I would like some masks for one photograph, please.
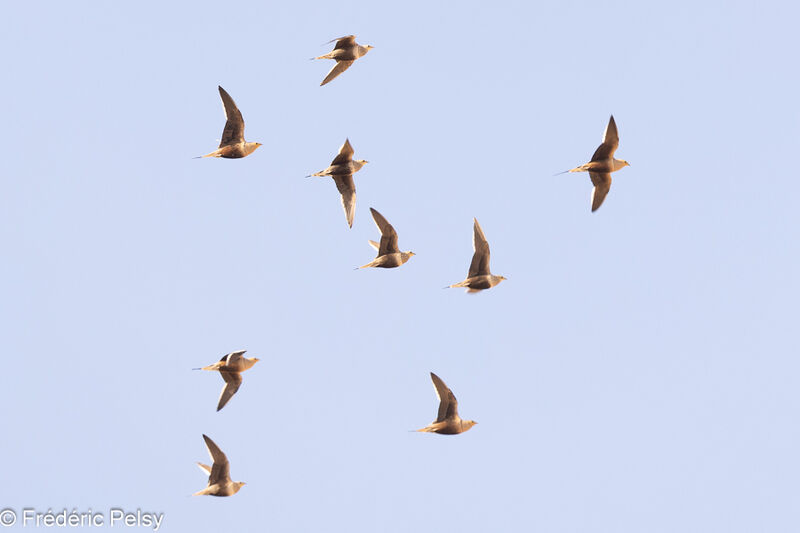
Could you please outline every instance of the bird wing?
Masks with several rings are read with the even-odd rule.
[[[453,393],[437,375],[431,372],[430,374],[432,379],[437,396],[440,401],[436,422],[441,422],[447,419],[458,415],[457,408],[458,403]]]
[[[611,177],[610,173],[601,173],[589,172],[591,180],[594,185],[591,201],[592,206],[591,208],[592,212],[596,211],[602,204],[610,189],[611,183]]]
[[[333,178],[336,184],[337,188],[341,195],[341,199],[347,222],[350,227],[352,227],[354,217],[354,213],[356,201],[356,193],[352,174],[346,174],[344,175],[334,175]]]
[[[619,138],[616,124],[612,114],[605,131],[602,144],[597,149],[593,155],[591,161],[603,160],[612,157],[619,144]]]
[[[242,115],[231,96],[220,86],[218,88],[223,104],[226,116],[226,122],[219,147],[221,148],[225,146],[244,142],[244,123]]]
[[[213,461],[213,465],[209,477],[209,485],[212,485],[221,481],[230,481],[229,470],[229,462],[226,456],[214,442],[207,436],[203,434],[204,439],[209,453]]]
[[[211,475],[212,468],[209,466],[199,462],[197,462],[197,464],[202,471],[207,475]]]
[[[379,256],[391,253],[399,253],[398,240],[398,235],[393,227],[379,212],[372,208],[370,209],[374,220],[382,236],[381,237],[379,252]]]
[[[354,154],[354,150],[348,139],[346,139],[345,143],[341,146],[336,157],[335,157],[331,163],[331,166],[342,165],[346,164],[351,161]]]
[[[226,364],[230,364],[240,359],[243,354],[246,353],[246,350],[242,350],[240,351],[232,352],[223,356],[220,360],[220,362],[225,362]]]
[[[242,376],[237,372],[230,372],[221,370],[220,373],[226,383],[220,395],[218,404],[217,411],[221,410],[238,390],[242,383]]]
[[[367,241],[369,242],[370,246],[372,246],[375,250],[379,252],[380,248],[380,244],[377,242],[371,240]]]
[[[328,83],[337,77],[343,72],[349,68],[354,62],[354,60],[339,60],[332,68],[321,83],[320,85],[322,86]]]
[[[356,35],[350,35],[331,40],[328,44],[332,42],[336,41],[336,44],[333,50],[347,48],[354,46],[356,43],[355,38],[356,40]]]
[[[467,278],[479,275],[490,275],[489,265],[490,259],[490,251],[489,246],[481,227],[476,219],[474,219],[474,224],[473,245],[474,253]]]

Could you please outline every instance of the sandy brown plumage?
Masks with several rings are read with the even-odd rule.
[[[442,434],[458,434],[468,430],[478,422],[470,420],[465,420],[461,419],[458,413],[458,403],[453,393],[437,375],[431,372],[430,375],[438,398],[440,402],[436,420],[426,427],[416,430],[419,432],[432,432]]]
[[[261,146],[261,143],[251,142],[246,142],[244,138],[244,121],[241,113],[231,96],[220,86],[218,88],[225,112],[226,116],[226,121],[219,148],[213,152],[200,157],[242,158],[247,156]]]
[[[226,456],[221,450],[207,435],[203,434],[203,438],[205,442],[210,456],[212,460],[212,467],[199,462],[197,464],[208,476],[208,483],[206,488],[193,494],[194,495],[208,495],[221,497],[230,496],[238,492],[245,483],[243,482],[233,482],[230,477],[230,464]]]
[[[490,251],[488,242],[476,218],[474,219],[473,238],[473,245],[474,253],[471,261],[467,278],[464,281],[451,285],[450,288],[461,287],[466,287],[468,292],[472,293],[491,288],[507,278],[501,276],[491,275],[489,264],[490,260]]]
[[[345,143],[341,146],[338,153],[331,163],[330,166],[323,170],[310,175],[311,176],[325,177],[326,176],[332,177],[341,196],[342,204],[349,227],[352,227],[354,216],[356,200],[356,192],[353,178],[353,174],[362,168],[368,162],[364,160],[353,160],[354,151],[348,139],[346,139]]]
[[[334,59],[336,63],[323,80],[320,85],[322,86],[328,83],[337,77],[351,66],[356,60],[364,55],[373,47],[369,45],[363,46],[356,43],[354,34],[329,41],[330,42],[336,42],[334,49],[328,53],[312,59]]]
[[[615,159],[614,154],[619,145],[619,137],[617,127],[612,114],[605,130],[602,142],[593,155],[590,162],[570,170],[567,172],[579,172],[588,171],[593,185],[591,200],[591,212],[596,211],[602,204],[610,190],[611,182],[611,173],[630,165],[627,161]]]
[[[219,372],[225,383],[218,401],[217,411],[222,409],[239,389],[242,383],[242,378],[240,373],[252,367],[260,359],[256,358],[247,358],[242,355],[247,351],[242,350],[227,354],[221,358],[218,362],[201,368],[202,370],[215,371]]]
[[[415,255],[413,252],[400,252],[398,244],[398,236],[393,226],[374,208],[370,208],[371,213],[376,225],[381,233],[381,239],[379,244],[374,241],[368,241],[378,252],[377,257],[371,262],[358,268],[367,268],[371,267],[384,268],[392,268],[400,266],[408,261],[411,257]]]

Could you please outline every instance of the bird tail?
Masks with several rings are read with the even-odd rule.
[[[561,175],[567,173],[579,172],[588,171],[588,166],[590,165],[586,164],[578,167],[554,174],[554,176]]]

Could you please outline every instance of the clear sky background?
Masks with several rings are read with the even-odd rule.
[[[797,5],[791,2],[341,2],[11,2],[0,21],[4,79],[0,211],[3,367],[0,507],[107,511],[110,506],[166,513],[162,531],[387,532],[427,531],[658,532],[797,532],[800,528],[800,393],[798,389],[798,142],[800,135]],[[616,155],[632,164],[617,173],[605,205],[591,214],[588,174],[552,175],[589,160],[613,112],[622,139]],[[354,228],[348,229],[333,180],[303,177],[327,166],[346,137],[368,165],[355,176],[358,197]],[[192,160],[216,148],[225,121],[216,85],[229,91],[246,118],[246,138],[264,145],[243,160]],[[472,217],[479,219],[492,249],[492,270],[509,280],[476,296],[443,287],[464,279],[471,258]],[[248,484],[232,498],[190,497],[207,483],[194,462],[209,460],[201,434],[210,435],[230,458],[232,478]],[[480,424],[456,437],[408,432],[434,420],[438,406],[428,372],[438,373],[458,396],[461,415]],[[399,270],[352,270],[375,257],[366,240],[378,238],[369,207],[381,211],[398,231],[400,247],[418,254]],[[225,410],[214,412],[223,382],[217,374],[191,371],[239,348],[260,359]],[[352,33],[375,48],[330,85],[318,87],[333,62],[307,60],[332,49],[321,42]]]

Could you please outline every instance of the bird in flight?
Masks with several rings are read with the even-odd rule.
[[[588,171],[592,182],[594,186],[591,199],[591,212],[596,211],[602,204],[610,189],[611,183],[611,173],[630,165],[627,161],[615,159],[614,154],[619,144],[618,130],[613,115],[612,115],[604,133],[602,144],[595,151],[589,163],[571,169],[566,172],[579,172]]]
[[[474,219],[473,244],[474,252],[467,277],[464,281],[451,285],[450,288],[461,287],[466,287],[468,293],[473,293],[494,287],[506,278],[502,276],[491,275],[489,264],[490,262],[490,251],[488,243],[481,227],[476,219]]]
[[[196,158],[216,157],[229,158],[242,158],[250,154],[262,145],[261,143],[253,142],[246,142],[244,139],[244,121],[242,115],[231,96],[220,86],[218,87],[226,115],[226,122],[219,147],[216,151]]]
[[[260,359],[256,358],[247,358],[242,355],[247,351],[243,350],[227,354],[221,358],[218,362],[195,370],[201,370],[218,371],[225,382],[225,384],[218,401],[217,411],[221,410],[238,390],[242,383],[241,371],[242,372],[250,368]]]
[[[201,495],[208,495],[221,497],[230,496],[238,492],[246,482],[233,482],[230,477],[230,464],[226,456],[220,449],[207,435],[203,434],[204,439],[210,456],[214,466],[209,466],[199,462],[197,463],[201,470],[209,476],[208,480],[208,484],[206,488],[193,494],[194,496]]]
[[[440,403],[436,420],[426,427],[416,430],[419,432],[432,432],[442,434],[458,434],[466,431],[473,427],[477,422],[470,420],[462,420],[458,414],[458,403],[453,393],[437,375],[431,372],[430,375],[438,398]]]
[[[353,174],[362,168],[369,161],[363,160],[352,160],[354,152],[348,138],[341,147],[337,155],[326,169],[306,177],[316,176],[321,177],[328,176],[332,177],[340,193],[343,207],[348,225],[352,228],[353,223],[356,199],[355,185],[353,179]]]
[[[411,257],[415,255],[413,252],[400,252],[398,245],[398,237],[397,233],[391,224],[374,208],[370,208],[372,216],[377,226],[381,233],[381,238],[380,243],[370,240],[369,244],[377,250],[378,254],[376,258],[371,262],[358,268],[378,267],[379,268],[392,268],[400,266],[408,261]]]
[[[363,46],[356,43],[354,34],[332,40],[328,43],[337,42],[334,48],[331,52],[311,59],[331,59],[336,60],[336,63],[319,86],[327,84],[346,70],[359,58],[365,55],[365,54],[374,47],[370,45]]]

